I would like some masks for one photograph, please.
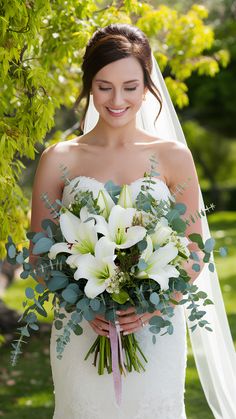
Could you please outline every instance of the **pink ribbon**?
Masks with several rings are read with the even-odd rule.
[[[120,332],[120,326],[117,322],[115,326],[112,322],[109,322],[109,334],[111,347],[112,359],[112,365],[113,379],[116,401],[119,406],[121,405],[122,385],[122,383],[121,374],[119,366],[119,354],[120,356],[120,360],[124,373],[126,372],[123,359],[123,353]]]

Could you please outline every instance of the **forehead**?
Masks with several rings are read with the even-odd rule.
[[[143,80],[143,71],[141,66],[139,62],[136,58],[132,57],[127,57],[122,59],[121,59],[108,64],[98,71],[94,77],[94,81],[101,80],[105,80],[112,83],[117,82],[125,82],[131,80]]]

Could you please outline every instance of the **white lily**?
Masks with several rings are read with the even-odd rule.
[[[63,252],[72,254],[65,260],[71,267],[75,267],[78,255],[89,253],[94,254],[95,246],[98,240],[96,231],[94,227],[95,221],[94,219],[84,222],[88,217],[90,215],[85,207],[83,207],[80,212],[81,220],[77,217],[68,210],[64,210],[66,211],[60,215],[60,226],[62,233],[66,240],[66,242],[57,243],[52,246],[48,254],[49,258],[54,259],[57,255],[59,253]]]
[[[110,212],[112,208],[115,204],[110,195],[106,190],[103,190],[101,189],[98,194],[98,200],[97,202],[102,212],[101,215],[107,220],[109,216]]]
[[[145,237],[146,233],[146,229],[141,226],[132,226],[133,218],[136,212],[136,208],[124,208],[119,205],[115,205],[111,210],[109,217],[108,222],[101,216],[95,215],[97,222],[94,228],[95,228],[97,232],[102,234],[108,238],[111,242],[115,243],[116,247],[121,249],[128,248],[132,246],[140,241]]]
[[[95,248],[95,256],[90,254],[80,255],[77,260],[78,267],[74,275],[75,280],[78,280],[82,278],[86,278],[88,280],[84,289],[85,293],[88,298],[94,298],[105,290],[108,285],[110,278],[114,275],[116,266],[114,262],[116,256],[114,252],[116,245],[105,237],[101,237],[97,242]]]
[[[168,264],[178,255],[178,250],[173,243],[168,243],[164,246],[158,249],[153,252],[153,247],[151,238],[147,235],[147,246],[141,254],[141,258],[145,261],[147,265],[144,270],[139,272],[137,276],[139,278],[149,278],[153,279],[160,284],[162,290],[168,289],[169,285],[168,285],[170,277],[179,277],[179,271],[173,266]]]
[[[156,223],[154,234],[153,232],[150,236],[152,240],[153,246],[160,245],[160,246],[170,237],[173,232],[173,230],[168,225],[168,221],[165,217],[161,217],[157,224]]]
[[[117,204],[124,208],[132,208],[133,206],[131,190],[129,186],[129,185],[124,184],[121,190]]]

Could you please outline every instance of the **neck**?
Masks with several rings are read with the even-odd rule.
[[[129,121],[126,125],[121,126],[123,127],[109,125],[103,120],[100,117],[96,125],[90,133],[90,137],[94,137],[94,144],[108,149],[113,149],[127,146],[131,146],[137,143],[137,137],[140,133],[136,126],[136,120]]]

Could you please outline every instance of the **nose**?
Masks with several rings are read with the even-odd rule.
[[[117,107],[118,108],[119,106],[122,107],[124,101],[122,89],[117,89],[119,88],[115,89],[115,87],[112,92],[112,96],[111,101],[112,105]]]

